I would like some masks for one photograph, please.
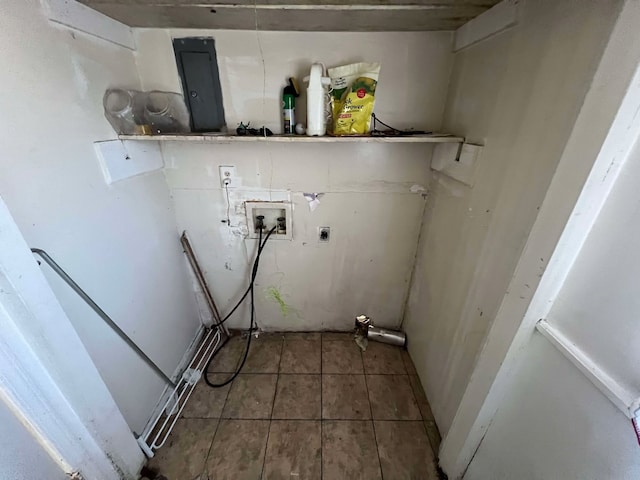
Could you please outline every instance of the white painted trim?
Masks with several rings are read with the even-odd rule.
[[[135,477],[142,465],[143,457],[126,423],[81,341],[49,286],[5,204],[0,197],[0,328],[0,384],[3,397],[24,424],[28,424],[35,438],[67,473],[80,472],[86,479],[115,480]]]
[[[414,11],[451,10],[453,5],[432,5],[426,4],[422,5],[402,4],[392,4],[388,5],[382,4],[321,4],[317,3],[313,4],[258,4],[251,1],[244,3],[210,3],[182,3],[179,6],[220,9],[239,10],[248,10],[252,11],[259,10],[309,10],[316,11],[320,10],[337,11]],[[163,6],[174,7],[178,6],[176,3],[166,2],[159,2],[152,5],[157,6]]]
[[[536,325],[536,329],[594,384],[608,399],[630,419],[634,419],[640,404],[640,399],[633,392],[621,385],[612,377],[600,367],[584,352],[579,348],[564,334],[545,320],[540,320]]]
[[[481,442],[511,382],[511,375],[539,320],[546,317],[582,246],[613,186],[621,168],[639,138],[640,129],[640,71],[640,39],[637,35],[637,25],[640,20],[640,2],[627,1],[620,14],[575,124],[508,288],[486,340],[453,422],[441,446],[439,458],[440,464],[451,480],[461,479]]]
[[[454,44],[454,52],[456,52],[501,32],[517,23],[518,4],[518,0],[504,0],[482,14],[474,18],[456,30]]]
[[[183,142],[240,143],[266,142],[271,143],[437,143],[463,143],[465,138],[442,133],[425,134],[402,136],[318,136],[292,136],[284,135],[262,136],[244,136],[215,133],[204,134],[192,134],[184,135],[176,134],[154,135],[119,135],[120,140],[127,141],[158,142],[158,141]]]
[[[94,36],[131,50],[135,50],[135,43],[133,34],[130,27],[96,11],[74,0],[42,0],[43,5],[51,22]]]

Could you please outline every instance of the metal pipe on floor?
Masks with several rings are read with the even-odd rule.
[[[128,346],[166,383],[173,389],[177,386],[132,340],[89,296],[44,250],[36,248],[31,248],[32,252],[40,256],[52,269],[57,274],[77,293]]]
[[[383,343],[385,343],[401,347],[404,347],[406,343],[406,334],[403,332],[376,327],[371,323],[371,319],[365,315],[361,315],[355,318],[356,333],[367,339]]]

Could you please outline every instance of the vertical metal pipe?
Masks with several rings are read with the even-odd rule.
[[[193,271],[200,286],[203,291],[204,295],[212,314],[216,326],[221,327],[228,337],[229,333],[225,324],[220,323],[222,319],[211,294],[205,277],[198,263],[194,252],[187,235],[186,231],[184,231],[180,240]]]
[[[39,256],[86,302],[129,347],[135,352],[160,378],[171,387],[175,389],[176,385],[171,380],[133,341],[88,295],[75,282],[44,250],[32,247],[31,251]]]

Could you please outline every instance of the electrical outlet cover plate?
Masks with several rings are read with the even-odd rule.
[[[236,174],[236,166],[222,166],[222,164],[219,168],[220,180],[222,188],[235,188],[241,186],[240,178]]]
[[[275,232],[271,235],[270,240],[278,239],[283,240],[292,240],[292,206],[290,202],[253,202],[247,201],[245,204],[248,232],[248,238],[258,239],[260,235],[255,226],[257,215],[265,215],[264,223],[267,231],[263,231],[263,239],[266,232],[276,225],[276,219],[281,216],[285,216],[286,230],[284,234]]]
[[[322,243],[328,243],[330,240],[331,235],[330,232],[330,227],[318,227],[318,241]]]

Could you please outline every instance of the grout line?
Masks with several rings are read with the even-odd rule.
[[[423,428],[427,437],[427,441],[431,450],[433,454],[433,458],[436,468],[438,467],[438,453],[435,448],[435,447],[431,441],[431,437],[429,435],[428,429],[427,429],[425,420],[422,421],[423,427]]]
[[[367,375],[390,376],[411,376],[410,374],[404,373],[366,373],[358,372],[348,373],[342,372],[336,373],[328,372],[316,373],[294,372],[244,372],[239,375],[275,375],[279,374],[288,375],[351,375]],[[230,374],[235,372],[208,372],[212,375],[219,374]]]
[[[420,413],[420,415],[423,421],[424,421],[428,420],[425,418],[421,408],[420,407],[420,403],[418,399],[418,395],[416,392],[416,388],[411,381],[411,379],[410,378],[408,379],[411,390],[412,393],[417,406]],[[420,383],[419,380],[419,376],[418,378],[418,387],[422,388]],[[409,378],[411,376],[409,374],[408,376]],[[426,395],[425,393],[425,397],[426,399]],[[429,408],[430,410],[430,406],[429,404]],[[428,399],[427,402],[428,404]]]
[[[336,422],[342,422],[340,421],[349,422],[366,422],[370,421],[381,422],[387,422],[416,423],[422,423],[425,421],[421,420],[397,419],[370,419],[372,418],[366,419],[361,418],[347,419],[342,418],[340,419],[326,419],[327,421]]]
[[[336,422],[367,422],[373,419],[369,418],[326,418],[323,420],[319,418],[273,418],[272,420],[282,421],[289,422],[287,421],[296,422],[317,422],[321,421]],[[414,423],[422,423],[428,420],[414,420],[390,418],[376,418],[375,422],[391,422]],[[220,420],[236,420],[251,421],[255,420],[268,421],[268,418],[261,417],[257,418],[237,417],[225,417]],[[215,420],[210,418],[204,418],[195,417],[186,420]]]
[[[245,417],[224,417],[219,420],[261,420],[266,421],[270,420],[300,422],[316,422],[320,421],[337,422],[367,422],[370,420],[374,420],[377,422],[401,422],[406,423],[427,422],[430,420],[421,420],[423,419],[414,420],[407,418],[323,418],[325,419],[317,418],[284,418],[280,417],[271,419],[264,417],[257,417],[253,418]],[[197,417],[192,417],[184,420],[215,420],[215,418]]]
[[[427,422],[421,419],[416,420],[408,419],[382,419],[360,418],[328,418],[324,419],[316,418],[274,418],[271,420],[282,421],[294,421],[307,422],[324,421],[337,422],[341,421],[348,422],[365,422],[373,420],[377,422],[391,422],[414,423],[422,423]],[[269,421],[269,418],[261,417],[254,418],[240,417],[224,417],[219,420],[248,421]],[[189,419],[200,420],[215,420],[215,418],[207,418],[193,417]]]
[[[213,446],[214,441],[218,431],[220,427],[221,422],[223,421],[221,417],[216,420],[218,420],[214,433],[211,439],[211,442],[209,448],[205,457],[203,469],[201,473],[203,476],[206,472],[208,475],[207,468],[208,462]]]
[[[366,390],[367,388],[367,399],[369,404],[370,410],[371,420],[370,420],[373,430],[374,435],[374,439],[376,446],[376,452],[379,464],[379,468],[381,480],[384,480],[384,476],[382,470],[379,450],[376,432],[374,418],[370,399],[369,394],[369,388],[367,380],[367,375],[364,375]]]
[[[403,365],[404,372],[408,375],[410,375],[409,369],[408,369],[404,359],[403,351],[400,352],[402,367]]]
[[[277,391],[279,380],[280,374],[279,374],[282,358],[284,347],[284,336],[282,336],[281,341],[280,358],[279,356],[276,378],[276,383],[273,396],[272,402],[272,406],[270,414],[268,419],[269,423],[268,431],[265,446],[265,453],[264,455],[262,469],[260,478],[264,478],[267,457],[268,451],[268,445],[272,423],[273,413],[275,405],[275,400],[277,395]]]
[[[324,379],[322,366],[323,362],[323,336],[321,333],[320,338],[320,424],[321,428],[320,433],[321,448],[320,455],[320,478],[323,478],[324,447],[323,440],[324,429],[323,406],[323,398],[322,394],[323,386],[323,379]]]
[[[205,458],[202,474],[203,476],[206,472],[208,477],[207,467],[208,462],[211,452],[213,448],[213,444],[217,434],[220,428],[220,424],[221,424],[223,420],[222,415],[228,399],[231,389],[233,382],[231,384],[227,390],[224,401],[221,408],[219,417],[215,417],[218,421],[212,437],[210,445]],[[204,383],[208,388],[212,388]],[[196,416],[191,418],[197,418]],[[207,419],[211,419],[209,416]]]

